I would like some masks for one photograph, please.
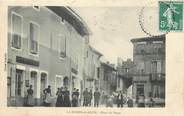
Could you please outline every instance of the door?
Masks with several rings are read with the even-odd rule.
[[[41,78],[40,91],[40,95],[41,103],[43,103],[43,100],[44,96],[43,91],[46,87],[47,81],[47,74],[45,73],[41,73]]]
[[[143,95],[144,95],[144,84],[139,84],[141,85],[137,85],[137,94],[138,96]]]
[[[15,100],[16,98],[15,102],[16,100],[16,105],[19,106],[23,105],[23,98],[21,96],[23,89],[22,91],[23,87],[23,70],[20,70],[16,69],[16,73],[15,86]]]
[[[32,85],[33,93],[33,97],[36,98],[37,88],[37,72],[35,71],[31,71],[31,80],[30,85]]]
[[[57,92],[57,89],[62,87],[63,83],[62,78],[61,76],[56,76],[56,85],[55,92]]]
[[[68,77],[64,77],[63,81],[63,85],[64,87],[68,87],[69,85],[69,81]]]

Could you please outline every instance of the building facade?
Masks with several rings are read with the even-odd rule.
[[[109,63],[108,61],[107,63],[101,62],[100,73],[100,91],[101,91],[105,93],[110,95],[111,94],[113,93],[111,92],[115,92],[117,88],[117,72],[114,65]]]
[[[102,54],[95,49],[89,45],[86,50],[87,50],[86,53],[84,69],[84,82],[85,84],[84,89],[87,88],[92,89],[93,92],[95,90],[95,88],[99,88],[100,70],[100,59],[102,55]]]
[[[126,61],[122,61],[121,59],[121,61],[117,67],[117,90],[121,90],[126,94],[128,95],[126,96],[132,97],[132,80],[134,72],[134,68],[135,64],[134,63],[131,59],[127,59]]]
[[[20,106],[24,105],[24,98],[26,97],[28,85],[33,85],[34,95],[35,101],[35,105],[41,105],[43,101],[43,90],[49,85],[51,85],[52,94],[55,95],[57,88],[63,86],[68,87],[71,92],[73,88],[81,89],[82,84],[84,63],[85,47],[89,40],[89,30],[84,22],[71,8],[67,7],[57,7],[21,6],[12,7],[8,7],[8,70],[8,75],[7,80],[8,88],[7,92],[8,100],[8,106]]]
[[[133,60],[135,64],[134,74],[133,79],[133,97],[135,98],[140,95],[144,95],[146,99],[151,98],[149,97],[163,99],[164,101],[165,95],[165,36],[157,36],[159,37],[140,38],[136,39],[132,39],[131,41],[133,44]]]

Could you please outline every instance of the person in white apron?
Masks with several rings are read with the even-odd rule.
[[[44,96],[45,94],[44,102],[44,106],[50,106],[52,101],[51,98],[52,94],[51,93],[51,86],[49,84],[48,88],[44,89]]]
[[[27,91],[27,101],[26,105],[29,106],[34,106],[35,101],[34,103],[33,92],[32,85],[30,85],[30,87]]]

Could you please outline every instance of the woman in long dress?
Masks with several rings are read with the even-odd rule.
[[[51,86],[49,84],[48,88],[45,89],[44,92],[45,97],[44,102],[44,106],[50,106],[51,104],[51,95],[52,97],[51,90]]]
[[[64,107],[71,107],[70,98],[70,93],[67,88],[68,87],[65,87],[64,96]]]
[[[56,94],[57,96],[56,107],[64,107],[64,100],[63,87],[59,88],[58,89],[58,90]]]
[[[106,107],[113,107],[113,102],[114,96],[112,94],[108,96],[106,103]]]
[[[56,107],[59,107],[60,105],[60,101],[61,91],[59,87],[56,94],[57,98],[56,103]]]
[[[34,106],[34,102],[33,93],[32,85],[30,85],[30,87],[27,91],[27,106]]]

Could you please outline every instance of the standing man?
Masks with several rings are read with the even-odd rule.
[[[90,89],[90,91],[88,93],[88,99],[87,97],[88,101],[88,106],[91,106],[92,96],[93,96],[92,89]]]
[[[83,106],[87,106],[87,101],[88,103],[87,99],[88,93],[88,88],[86,88],[83,93],[83,99],[84,97],[83,102]]]
[[[119,91],[117,98],[117,107],[123,107],[123,95],[121,91]]]
[[[98,89],[97,87],[94,93],[94,107],[99,107],[100,94],[100,91],[99,93]]]
[[[75,87],[74,90],[72,94],[72,107],[77,107],[78,102],[77,91]]]

